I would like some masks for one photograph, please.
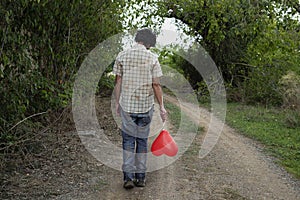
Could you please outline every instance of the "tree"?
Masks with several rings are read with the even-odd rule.
[[[71,92],[74,77],[85,55],[100,42],[113,34],[118,33],[122,27],[121,18],[119,15],[124,4],[124,1],[116,1],[110,0],[106,1],[98,0],[94,1],[84,0],[60,1],[61,0],[27,0],[13,1],[5,0],[0,2],[0,33],[1,37],[0,46],[0,103],[2,108],[0,112],[1,141],[6,140],[12,134],[5,132],[14,124],[27,116],[44,111],[58,109],[68,104],[72,93]]]
[[[224,78],[227,83],[228,91],[233,93],[237,100],[243,101],[254,102],[272,103],[276,104],[280,103],[280,95],[277,90],[278,82],[281,76],[288,70],[298,68],[297,60],[299,60],[299,22],[292,17],[297,13],[299,5],[293,1],[279,1],[239,0],[238,1],[228,0],[220,0],[216,1],[210,0],[189,1],[183,0],[166,0],[156,1],[148,0],[147,2],[160,8],[151,14],[163,17],[172,17],[182,22],[187,25],[185,32],[196,37],[196,38],[208,52],[222,72]],[[181,66],[190,67],[185,64]]]

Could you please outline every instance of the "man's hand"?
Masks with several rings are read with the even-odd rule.
[[[165,122],[167,118],[167,112],[163,106],[161,109],[160,107],[160,115],[163,122]]]

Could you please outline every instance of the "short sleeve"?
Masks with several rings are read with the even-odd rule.
[[[123,72],[122,74],[122,65],[119,59],[119,56],[118,56],[115,61],[114,63],[113,70],[113,74],[117,75],[122,76]]]
[[[162,77],[161,76],[163,75],[160,64],[158,60],[159,59],[155,59],[155,60],[152,72],[152,78]]]

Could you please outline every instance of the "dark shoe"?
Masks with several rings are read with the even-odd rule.
[[[135,186],[134,185],[133,181],[129,180],[130,181],[125,181],[123,187],[126,189],[131,189]]]
[[[134,184],[135,184],[136,187],[145,187],[146,184],[144,183],[146,183],[145,180],[137,180],[139,179],[135,180]]]

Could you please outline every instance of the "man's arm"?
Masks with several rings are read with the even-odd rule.
[[[156,99],[157,99],[160,109],[160,115],[163,122],[165,122],[165,121],[167,117],[167,112],[164,107],[163,96],[162,89],[160,83],[159,78],[153,78],[152,85]]]
[[[116,106],[115,104],[116,112],[119,116],[120,115],[119,104],[120,97],[121,91],[122,80],[122,76],[118,75],[116,75],[115,82],[115,95],[116,103],[115,101]]]

